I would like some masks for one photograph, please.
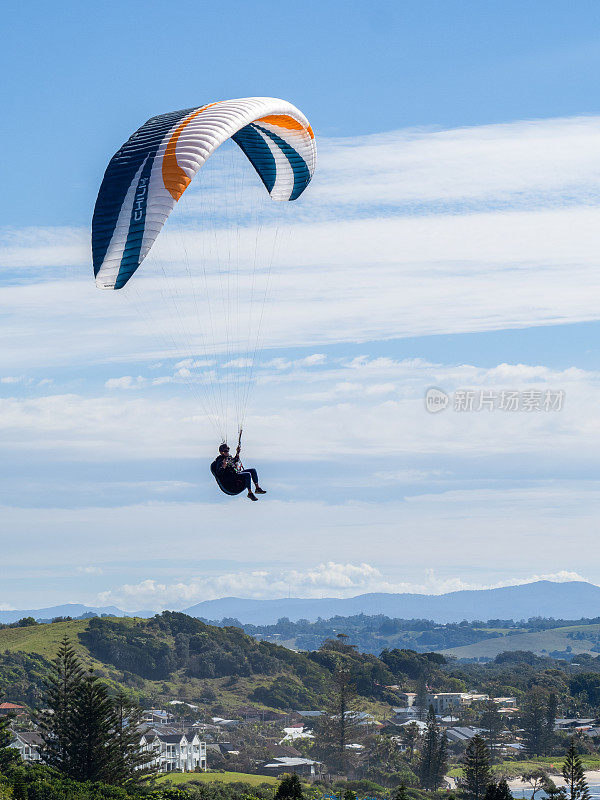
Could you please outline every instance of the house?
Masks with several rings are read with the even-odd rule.
[[[298,757],[280,757],[262,765],[259,769],[259,773],[266,774],[280,775],[284,773],[295,773],[299,775],[314,778],[320,777],[322,773],[323,767],[322,763],[310,759]]]
[[[28,762],[38,762],[42,761],[42,753],[44,745],[43,737],[36,731],[12,731],[13,739],[8,746],[17,749],[22,760]]]
[[[22,706],[12,703],[8,702],[0,703],[0,716],[14,715],[18,718],[24,716],[26,713],[26,709]]]
[[[595,718],[559,718],[555,720],[554,731],[565,731],[570,732],[591,730],[595,725]]]
[[[412,708],[415,704],[417,696],[417,692],[400,692],[398,696],[406,703],[406,708]]]
[[[293,713],[301,718],[301,720],[308,721],[316,719],[323,715],[325,712],[321,710],[313,711],[302,711],[298,710],[293,712]]]
[[[481,729],[468,726],[457,726],[452,728],[447,729],[446,732],[449,742],[454,743],[468,744],[469,741],[475,736],[481,733]]]
[[[169,724],[174,720],[174,716],[164,709],[147,709],[142,712],[142,722],[152,725],[161,724]]]
[[[158,771],[163,773],[175,771],[186,772],[193,771],[197,769],[206,770],[206,742],[202,741],[195,734],[189,737],[182,733],[174,734],[157,733],[153,729],[142,734],[140,741],[140,747],[153,755],[152,764]]]
[[[444,714],[449,711],[458,710],[466,706],[470,706],[474,702],[479,702],[489,700],[489,695],[459,692],[440,692],[436,693],[428,693],[426,697],[426,707],[432,706],[436,714]]]
[[[283,728],[284,736],[280,743],[286,742],[292,742],[298,739],[307,739],[314,738],[314,735],[308,727],[300,725]]]
[[[516,697],[496,697],[492,699],[494,703],[500,706],[509,707],[517,707],[517,701]]]
[[[219,717],[212,717],[212,722],[216,725],[222,728],[231,728],[236,727],[240,724],[240,720],[234,719],[227,719]]]
[[[405,721],[416,720],[419,714],[419,710],[416,706],[412,705],[405,707],[395,707],[391,710],[395,713],[391,720],[397,723]]]

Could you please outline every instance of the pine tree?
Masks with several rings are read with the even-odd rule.
[[[425,717],[427,712],[427,689],[426,678],[424,674],[422,674],[419,679],[417,685],[417,689],[415,703],[417,710],[418,719],[422,721]]]
[[[524,706],[522,719],[522,723],[524,731],[524,741],[526,754],[530,756],[543,755],[546,749],[546,713],[542,696],[538,692],[534,692],[528,698]]]
[[[483,737],[476,735],[468,743],[463,760],[464,770],[464,777],[461,781],[462,796],[468,800],[482,800],[491,781],[491,771],[489,750]]]
[[[291,774],[283,777],[274,796],[274,800],[304,800],[304,796],[301,783],[297,775],[295,774]]]
[[[436,769],[434,774],[435,784],[435,788],[439,788],[443,784],[446,774],[448,766],[448,738],[445,730],[440,738],[436,762]]]
[[[139,707],[130,700],[124,693],[120,691],[113,700],[113,708],[115,716],[115,776],[119,785],[138,780],[152,771],[149,765],[153,758],[152,753],[141,751],[140,746],[140,737],[141,713]]]
[[[84,670],[68,637],[66,635],[62,640],[45,687],[44,701],[46,709],[40,716],[39,722],[45,741],[44,757],[46,762],[68,775],[73,773],[73,751],[74,731],[72,720],[75,699],[84,677]]]
[[[554,730],[558,711],[558,702],[556,693],[552,692],[548,698],[546,709],[545,724],[544,747],[544,753],[549,754],[552,752],[555,741],[555,734]]]
[[[485,709],[481,718],[481,727],[486,730],[485,737],[488,743],[490,749],[491,759],[493,764],[497,744],[501,733],[504,728],[504,722],[501,715],[498,710],[497,704],[492,699],[486,703]]]
[[[394,788],[390,795],[390,800],[409,800],[408,793],[405,784],[401,784]]]
[[[590,800],[590,794],[584,772],[584,768],[572,738],[570,744],[562,769],[562,773],[566,786],[567,797],[571,800]]]
[[[443,781],[447,765],[447,736],[440,734],[433,708],[431,705],[427,717],[427,729],[424,738],[419,767],[419,775],[421,788],[428,790],[436,790]]]
[[[113,703],[104,684],[90,671],[83,679],[79,685],[72,709],[73,750],[71,776],[81,781],[103,781],[107,783],[115,783],[120,777],[120,766],[115,733],[118,723]]]
[[[316,747],[331,770],[345,776],[349,768],[353,766],[351,762],[353,754],[348,751],[347,745],[361,742],[366,736],[365,726],[361,725],[358,717],[359,707],[356,697],[356,691],[348,667],[340,661],[333,675],[333,690],[326,714],[319,718],[315,733],[316,737]]]

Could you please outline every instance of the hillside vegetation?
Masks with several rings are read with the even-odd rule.
[[[84,663],[112,684],[124,686],[142,702],[149,704],[176,697],[186,700],[200,700],[216,714],[250,703],[270,709],[319,708],[326,704],[331,688],[332,675],[339,657],[347,661],[359,694],[371,705],[397,703],[397,697],[387,686],[416,679],[422,674],[435,676],[437,681],[452,688],[454,681],[439,670],[445,659],[440,656],[399,650],[385,651],[380,658],[342,648],[335,653],[336,642],[317,652],[298,653],[276,644],[257,641],[238,628],[212,626],[180,613],[166,612],[151,619],[97,618],[0,629],[0,692],[30,704],[39,696],[50,661],[56,654],[60,640],[66,635],[71,639]]]

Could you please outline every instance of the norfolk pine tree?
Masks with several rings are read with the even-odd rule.
[[[73,772],[73,745],[74,741],[73,714],[77,693],[84,676],[84,670],[67,635],[61,641],[57,655],[52,664],[52,669],[45,686],[44,702],[47,709],[39,716],[39,722],[45,742],[44,756],[46,763],[69,775]]]
[[[435,790],[440,786],[444,779],[447,763],[447,740],[445,734],[441,735],[438,728],[434,711],[431,705],[426,719],[427,729],[424,737],[419,768],[419,776],[421,788],[428,790]]]
[[[104,684],[90,671],[83,679],[78,688],[72,712],[72,724],[74,732],[73,744],[72,777],[82,781],[103,781],[107,783],[117,783],[121,777],[116,731],[118,723],[114,705]]]
[[[485,741],[480,735],[476,735],[468,743],[463,760],[464,777],[461,781],[462,796],[468,800],[482,800],[491,781],[491,771],[489,750]]]
[[[575,746],[574,740],[572,738],[570,744],[562,769],[562,774],[566,784],[565,788],[569,800],[590,800],[590,794],[584,772],[583,764]]]

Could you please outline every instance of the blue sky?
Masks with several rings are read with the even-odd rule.
[[[6,38],[0,61],[9,85],[1,123],[0,278],[2,284],[0,378],[2,549],[0,607],[28,607],[67,601],[114,604],[125,608],[180,607],[214,596],[341,595],[376,590],[442,590],[507,583],[543,575],[600,581],[600,565],[593,557],[597,517],[598,381],[599,134],[600,8],[593,2],[442,2],[259,4],[179,2],[176,8],[155,2],[28,4],[5,11]],[[247,458],[259,466],[270,494],[259,504],[226,499],[206,477],[215,438],[182,377],[182,356],[159,351],[126,307],[102,301],[90,277],[88,236],[93,203],[107,160],[130,133],[151,115],[221,99],[249,95],[284,97],[306,112],[317,134],[320,159],[315,180],[284,223],[286,247],[278,254],[269,323],[249,416]],[[422,397],[429,388],[566,392],[561,412],[426,414]],[[197,187],[181,214],[183,236],[196,254],[203,192]]]

